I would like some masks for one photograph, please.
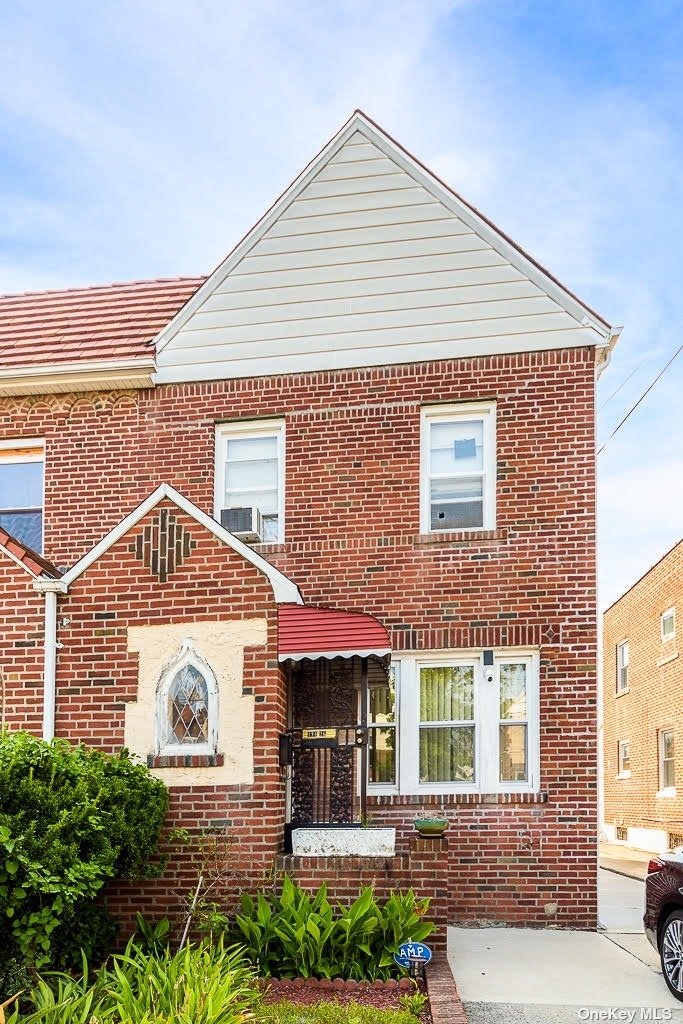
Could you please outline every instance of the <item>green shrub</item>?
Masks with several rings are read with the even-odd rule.
[[[102,967],[90,981],[85,959],[82,978],[76,979],[67,974],[52,974],[40,979],[30,994],[30,1007],[26,1014],[15,1007],[7,1017],[7,1024],[133,1024],[241,1024],[254,1018],[254,1010],[261,1000],[252,967],[245,964],[240,950],[223,948],[222,944],[187,946],[173,955],[168,948],[151,955],[130,941],[125,953],[114,956],[110,965]]]
[[[417,900],[412,890],[405,893],[393,893],[382,905],[374,900],[372,888],[366,888],[350,907],[334,906],[328,901],[326,884],[311,897],[285,875],[281,894],[243,895],[231,938],[242,943],[246,955],[263,976],[286,978],[300,976],[332,979],[338,977],[360,980],[384,979],[398,974],[400,970],[394,963],[393,954],[401,943],[408,940],[421,941],[431,933],[433,925],[423,919],[429,900]]]
[[[151,776],[146,767],[133,762],[125,751],[117,756],[56,740],[47,743],[25,733],[0,733],[0,920],[6,921],[0,930],[7,957],[18,955],[24,962],[39,966],[66,965],[83,945],[93,953],[105,944],[111,933],[101,910],[92,910],[92,903],[105,884],[115,878],[148,876],[155,872],[149,858],[155,853],[168,804],[168,794],[164,784]]]

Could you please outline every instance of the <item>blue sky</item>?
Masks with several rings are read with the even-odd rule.
[[[318,3],[211,0],[180,2],[52,3],[38,0],[32,5],[3,4],[0,19],[0,291],[10,291],[210,271],[356,106],[361,107],[614,323],[625,324],[624,334],[599,385],[599,437],[604,438],[682,341],[683,133],[681,129],[683,10],[678,0],[554,0],[385,0]],[[601,604],[608,604],[683,534],[682,356],[599,458]]]

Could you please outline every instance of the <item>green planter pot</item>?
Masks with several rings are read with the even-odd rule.
[[[445,832],[449,824],[447,819],[439,818],[423,818],[414,820],[414,827],[421,837],[439,837]]]

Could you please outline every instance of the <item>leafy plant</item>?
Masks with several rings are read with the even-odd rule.
[[[142,937],[138,944],[140,949],[148,954],[162,954],[168,948],[170,932],[170,922],[168,918],[163,918],[154,925],[147,921],[141,913],[136,913],[137,932]]]
[[[167,789],[141,765],[132,762],[125,750],[117,757],[55,739],[49,744],[25,733],[0,733],[0,919],[6,923],[0,929],[0,952],[38,966],[69,964],[83,945],[94,955],[112,938],[105,911],[91,909],[94,900],[107,882],[120,877],[151,876],[157,868],[149,861],[155,852],[168,803]]]
[[[414,992],[401,995],[399,999],[399,1004],[401,1008],[414,1016],[419,1018],[429,1001],[426,994],[416,990]]]
[[[423,919],[429,900],[417,900],[412,890],[405,893],[392,893],[383,905],[374,900],[372,888],[366,888],[350,907],[332,906],[327,897],[327,888],[324,883],[312,897],[285,875],[280,894],[242,895],[241,911],[236,916],[231,938],[242,943],[246,955],[263,976],[292,977],[350,978],[356,980],[372,980],[390,977],[398,972],[392,955],[401,943],[410,939],[421,941],[431,933],[433,925]]]
[[[50,974],[40,979],[30,994],[31,1009],[25,1015],[16,1008],[7,1017],[7,1024],[101,1024],[110,1021],[114,1024],[242,1024],[254,1018],[254,1010],[260,1000],[260,993],[251,967],[245,963],[239,950],[226,948],[220,943],[213,947],[207,945],[187,946],[174,955],[168,948],[152,955],[131,941],[123,954],[113,956],[110,966],[101,967],[91,982],[85,959],[82,977],[77,979],[67,974]]]

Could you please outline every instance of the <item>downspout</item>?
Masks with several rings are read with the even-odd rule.
[[[57,594],[67,592],[66,586],[61,580],[38,578],[33,583],[34,589],[44,594],[45,599],[44,646],[44,660],[43,677],[44,695],[43,718],[43,739],[50,742],[55,736],[56,690],[57,649],[60,645],[57,640]]]
[[[57,592],[48,589],[44,594],[45,598],[44,662],[44,696],[43,719],[43,740],[51,741],[55,734],[57,639]]]

